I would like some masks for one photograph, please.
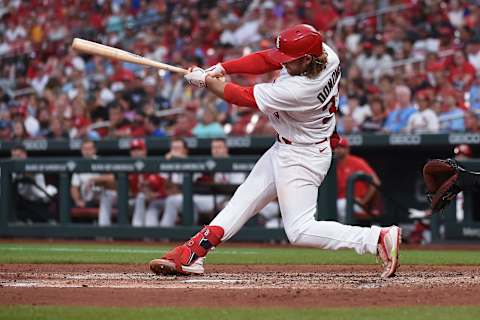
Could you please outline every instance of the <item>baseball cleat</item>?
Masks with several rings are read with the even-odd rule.
[[[218,226],[205,226],[202,230],[195,235],[188,241],[184,244],[176,247],[165,254],[162,258],[153,260],[150,262],[149,266],[152,272],[159,275],[177,275],[204,274],[204,269],[203,264],[204,258],[208,252],[221,242],[224,232],[223,228]]]
[[[154,273],[158,275],[185,275],[183,276],[192,275],[200,275],[204,274],[204,268],[203,266],[204,258],[202,257],[196,260],[193,264],[188,266],[182,265],[177,269],[175,264],[172,260],[168,260],[163,258],[151,260],[149,264],[150,270]]]
[[[392,227],[382,228],[380,234],[378,246],[377,245],[378,258],[381,259],[384,269],[381,275],[382,278],[394,277],[396,271],[399,266],[399,248],[401,241],[401,229],[396,226],[390,226]]]

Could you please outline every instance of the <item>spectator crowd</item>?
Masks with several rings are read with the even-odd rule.
[[[215,1],[185,0],[154,1],[142,0],[33,0],[29,1],[3,0],[0,4],[0,139],[49,138],[53,139],[86,138],[94,140],[106,137],[179,137],[192,136],[214,138],[230,135],[272,135],[273,131],[263,115],[253,110],[230,105],[203,90],[189,87],[180,75],[80,54],[69,49],[74,37],[80,37],[124,49],[162,62],[184,67],[195,65],[207,67],[219,62],[274,46],[275,37],[281,29],[300,23],[310,23],[323,33],[325,42],[334,48],[343,63],[337,128],[340,133],[417,133],[480,132],[480,4],[478,0],[425,1],[405,0],[376,1],[334,0]],[[258,76],[244,75],[232,77],[232,81],[245,85],[269,81],[276,77],[275,73]]]

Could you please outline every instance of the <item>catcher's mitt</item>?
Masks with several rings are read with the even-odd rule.
[[[464,169],[459,166],[456,161],[452,159],[440,160],[442,159],[434,159],[428,161],[423,168],[423,176],[427,191],[427,198],[429,201],[433,212],[443,210],[451,201],[455,199],[457,195],[462,189],[458,184],[458,182],[460,171]]]

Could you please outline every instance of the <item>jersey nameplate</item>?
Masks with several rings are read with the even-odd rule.
[[[323,89],[318,95],[317,97],[321,102],[321,104],[324,104],[325,100],[326,100],[337,81],[341,73],[340,66],[338,66],[332,74],[331,78],[328,81],[326,85]]]

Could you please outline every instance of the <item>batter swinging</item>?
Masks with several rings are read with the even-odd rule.
[[[278,134],[277,141],[259,160],[243,184],[239,187],[229,203],[211,222],[184,244],[173,249],[160,258],[150,261],[150,269],[157,274],[204,274],[203,259],[210,249],[231,238],[254,215],[277,196],[285,230],[291,244],[334,250],[344,248],[354,249],[358,254],[370,253],[378,255],[384,267],[381,277],[393,276],[399,264],[398,258],[401,230],[395,226],[384,228],[373,226],[369,228],[344,225],[333,221],[316,221],[314,217],[317,207],[317,196],[318,190],[330,166],[335,139],[335,114],[338,98],[338,87],[340,80],[340,61],[335,52],[323,42],[322,35],[311,26],[303,24],[283,30],[277,38],[276,48],[254,53],[235,60],[227,61],[207,69],[193,68],[184,78],[192,85],[206,88],[229,103],[258,109],[266,114]],[[228,74],[260,74],[281,69],[280,76],[272,83],[264,83],[249,87],[242,87],[235,84],[222,82],[216,78]]]

